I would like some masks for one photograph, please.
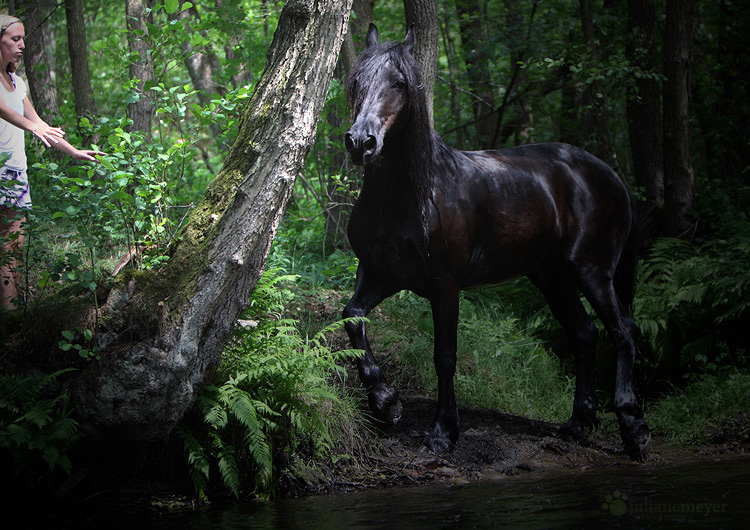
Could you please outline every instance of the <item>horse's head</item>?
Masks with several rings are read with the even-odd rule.
[[[380,154],[389,132],[399,121],[399,117],[414,99],[413,91],[421,89],[418,71],[413,56],[413,49],[415,41],[413,28],[409,28],[403,43],[378,44],[378,31],[375,25],[371,24],[366,37],[366,49],[350,77],[347,90],[350,103],[354,111],[354,123],[345,136],[345,145],[354,163],[358,165],[366,165],[376,159]]]

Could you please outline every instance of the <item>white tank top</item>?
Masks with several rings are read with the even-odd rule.
[[[27,160],[25,150],[25,139],[23,130],[9,123],[4,120],[0,119],[0,153],[8,153],[12,156],[6,161],[5,166],[16,171],[25,171],[27,168]],[[11,76],[16,90],[9,92],[4,85],[0,84],[0,98],[12,109],[22,115],[24,114],[24,108],[23,101],[27,94],[27,89],[24,80],[11,72]]]

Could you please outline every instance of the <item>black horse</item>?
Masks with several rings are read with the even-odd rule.
[[[611,168],[592,155],[571,145],[548,143],[492,151],[466,152],[447,147],[430,126],[418,68],[413,56],[414,34],[410,27],[403,43],[378,44],[378,29],[372,24],[366,36],[366,49],[351,76],[346,90],[356,118],[344,141],[354,163],[365,166],[364,186],[352,212],[348,230],[349,241],[359,260],[355,291],[343,313],[352,347],[366,351],[358,363],[360,380],[367,387],[370,408],[378,419],[390,425],[400,418],[402,407],[396,390],[388,385],[373,356],[362,319],[384,299],[406,288],[430,301],[434,323],[434,362],[438,379],[438,403],[434,430],[424,438],[424,444],[436,452],[451,450],[459,435],[459,419],[453,383],[456,362],[459,291],[525,274],[538,287],[574,345],[576,357],[576,387],[572,417],[560,428],[560,434],[580,439],[599,422],[595,394],[597,329],[579,299],[579,289],[595,310],[612,339],[618,357],[614,405],[625,447],[632,459],[640,459],[651,437],[633,390],[633,370],[638,329],[626,309],[632,301],[635,277],[634,216],[628,191]]]

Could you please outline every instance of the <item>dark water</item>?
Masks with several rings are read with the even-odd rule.
[[[750,457],[744,456],[679,466],[625,465],[613,468],[538,475],[531,478],[511,478],[459,486],[422,486],[374,490],[357,493],[284,500],[266,504],[247,503],[221,510],[208,510],[178,515],[147,515],[136,521],[116,521],[133,528],[264,529],[315,530],[320,529],[451,528],[494,529],[504,527],[516,529],[565,528],[750,528]],[[97,521],[97,528],[109,527],[106,521]],[[77,528],[87,527],[79,522]]]

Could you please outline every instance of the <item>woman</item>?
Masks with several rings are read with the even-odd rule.
[[[26,170],[27,166],[23,131],[31,132],[48,147],[52,146],[75,159],[85,161],[96,161],[95,155],[102,154],[92,150],[79,150],[63,139],[64,131],[60,128],[50,126],[40,118],[28,98],[25,82],[14,74],[23,56],[25,31],[22,22],[16,17],[0,14],[0,50],[1,54],[0,75],[0,161],[6,159],[0,170],[0,308],[13,309],[17,298],[17,256],[25,240],[23,229],[25,218],[24,212],[32,207]]]

